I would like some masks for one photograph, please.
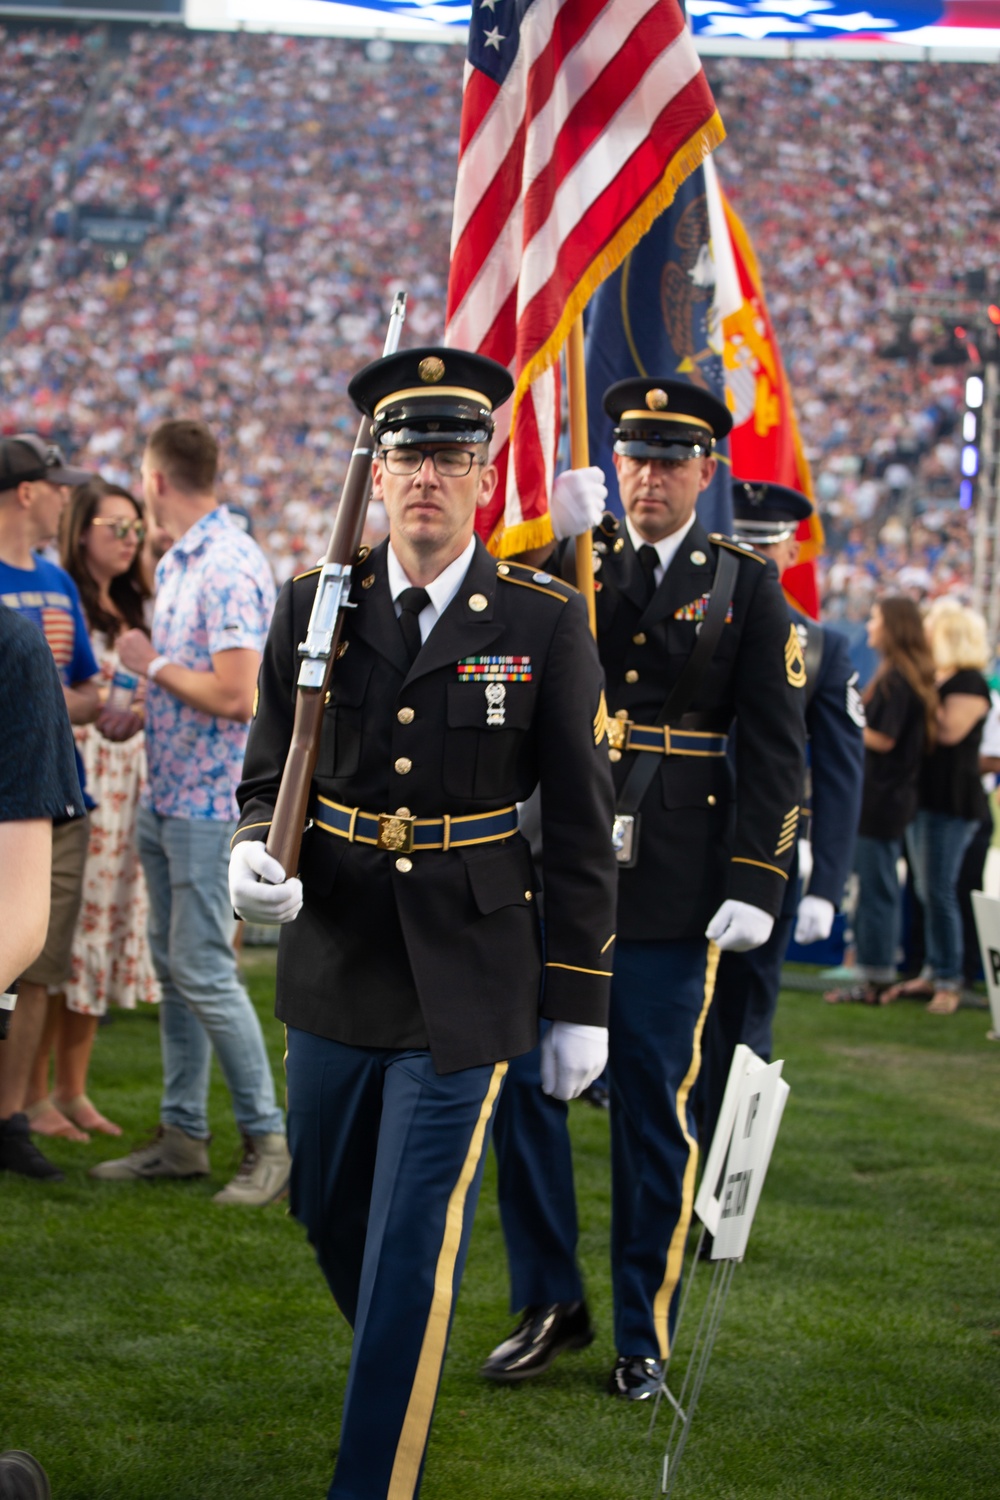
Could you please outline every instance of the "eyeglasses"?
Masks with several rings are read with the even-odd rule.
[[[469,474],[474,462],[485,462],[468,448],[436,448],[427,450],[411,445],[395,448],[385,448],[380,451],[380,456],[388,472],[397,475],[415,475],[421,469],[426,458],[430,458],[438,475],[445,477],[463,477]]]
[[[119,518],[100,518],[94,517],[91,524],[95,526],[107,526],[112,528],[114,538],[120,541],[125,541],[134,530],[137,543],[141,544],[146,534],[146,527],[144,522],[137,518],[130,520]]]

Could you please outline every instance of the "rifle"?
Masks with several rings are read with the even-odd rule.
[[[297,873],[301,844],[307,816],[310,788],[318,753],[325,704],[345,612],[351,606],[348,599],[353,564],[360,544],[371,490],[372,430],[370,419],[361,418],[328,548],[320,572],[305,640],[297,647],[300,659],[293,730],[266,845],[267,852],[279,862],[288,877]],[[396,352],[405,316],[406,292],[398,292],[392,306],[383,357]]]

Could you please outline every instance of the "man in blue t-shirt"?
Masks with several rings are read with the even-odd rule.
[[[77,724],[91,723],[99,713],[97,670],[76,586],[64,570],[37,555],[36,550],[55,537],[71,486],[88,481],[92,475],[65,465],[60,449],[29,433],[0,440],[0,603],[30,619],[44,635],[58,670],[70,722]],[[88,818],[70,816],[53,829],[50,920],[43,951],[20,977],[15,1023],[0,1052],[0,1142],[12,1128],[21,1131],[29,1076],[44,1029],[50,993],[56,993],[69,977],[72,940],[80,905],[88,836]],[[61,1176],[39,1151],[18,1157],[6,1168],[31,1177]]]

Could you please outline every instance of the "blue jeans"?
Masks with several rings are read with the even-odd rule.
[[[924,909],[925,941],[925,963],[922,976],[933,981],[938,989],[960,990],[963,980],[963,926],[957,891],[957,882],[965,852],[979,825],[978,821],[920,809],[906,833],[907,847],[916,893]]]
[[[284,1132],[283,1116],[276,1104],[274,1082],[258,1017],[238,977],[232,942],[234,922],[228,891],[229,841],[237,824],[163,817],[140,805],[137,822],[137,842],[149,892],[149,938],[154,966],[162,987],[160,1027],[164,1080],[160,1119],[199,1139],[208,1138],[207,1099],[213,1045],[232,1097],[235,1117],[244,1134],[254,1136]]]
[[[896,979],[901,920],[901,895],[896,865],[902,853],[902,840],[858,836],[855,847],[854,868],[859,880],[858,902],[854,925],[856,944],[856,965],[861,978],[876,984],[890,984]]]

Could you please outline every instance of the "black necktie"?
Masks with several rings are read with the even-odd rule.
[[[418,617],[420,613],[430,602],[429,594],[425,588],[409,587],[396,597],[401,610],[399,622],[410,663],[414,661],[421,648],[421,634]]]
[[[659,557],[655,548],[649,544],[642,544],[638,550],[638,559],[646,580],[646,596],[647,604],[652,598],[656,588],[655,575],[655,570],[659,563]]]

